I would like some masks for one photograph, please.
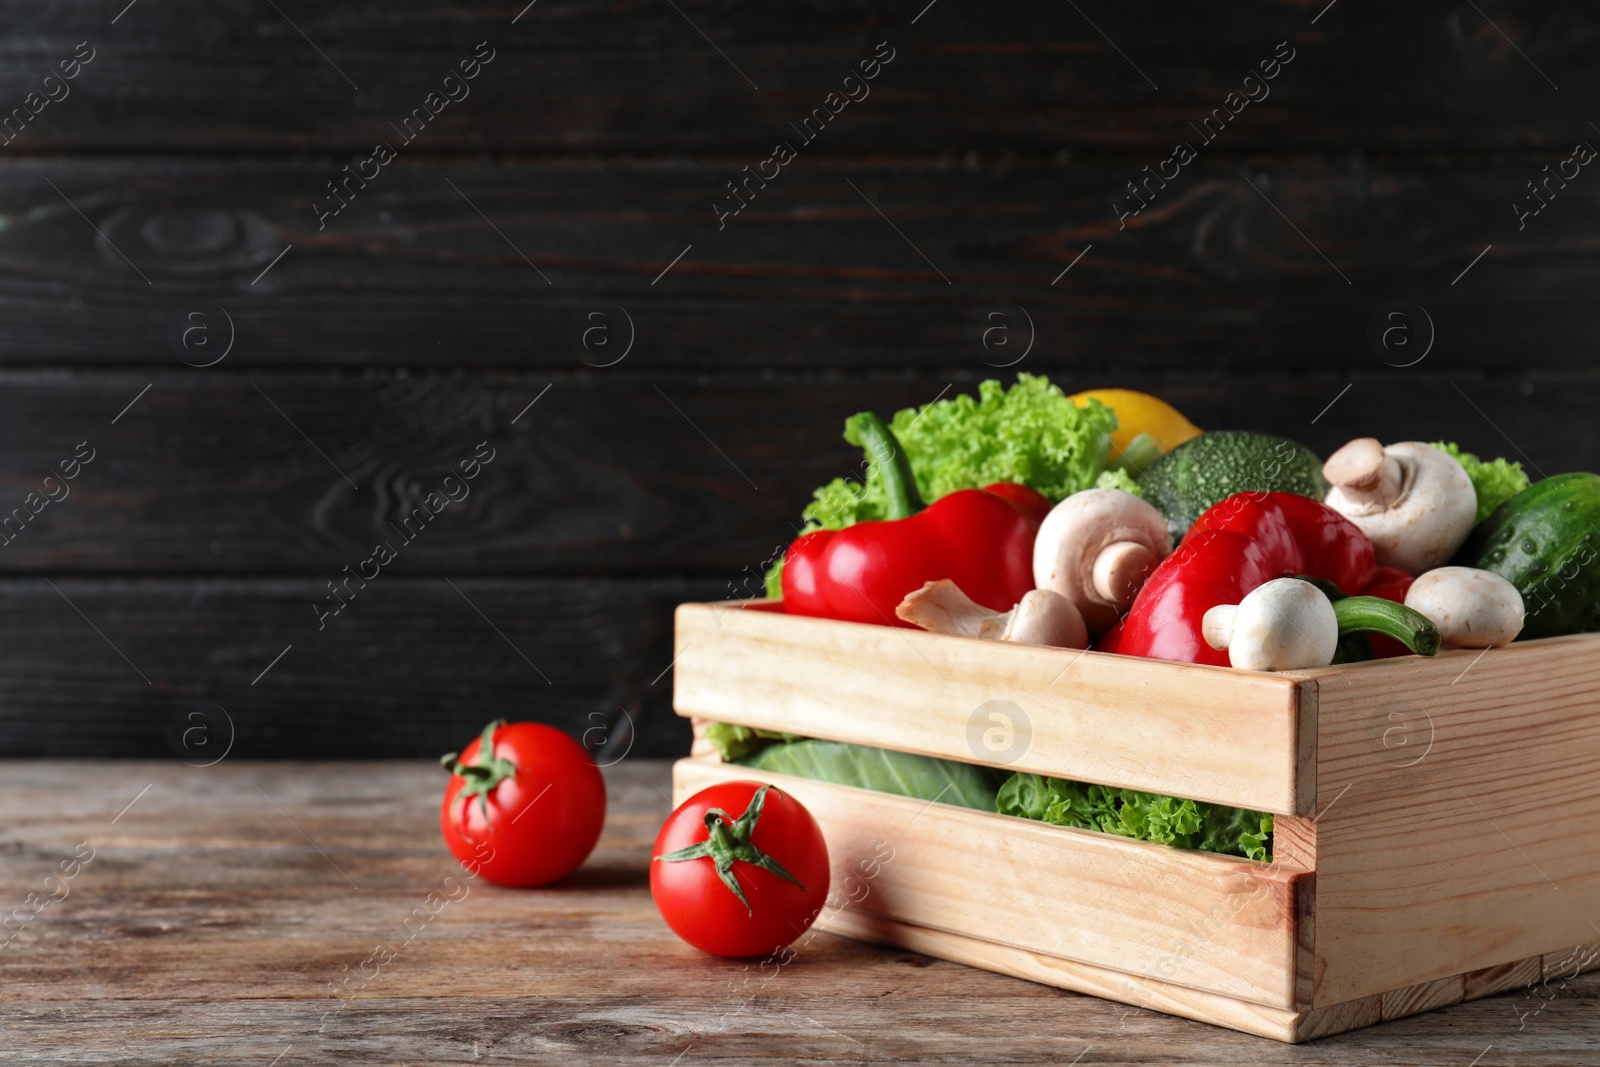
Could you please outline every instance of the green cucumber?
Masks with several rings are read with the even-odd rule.
[[[1142,496],[1166,517],[1174,545],[1205,510],[1239,492],[1290,492],[1322,500],[1329,488],[1321,472],[1321,461],[1313,451],[1284,437],[1244,431],[1211,431],[1189,440],[1157,460],[1139,480]]]
[[[1475,529],[1453,562],[1458,565],[1488,570],[1509,580],[1523,597],[1526,615],[1520,640],[1600,630],[1600,474],[1576,472],[1556,476],[1531,485],[1501,505]]]

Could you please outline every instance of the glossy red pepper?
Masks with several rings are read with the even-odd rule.
[[[909,464],[891,431],[875,416],[857,416],[857,427],[883,477],[889,501],[890,519],[858,523],[842,530],[814,531],[794,540],[787,553],[781,578],[785,613],[909,627],[894,614],[902,598],[931,581],[950,579],[971,599],[992,610],[1009,611],[1033,587],[1032,550],[1039,523],[1052,505],[1033,489],[1012,482],[953,492],[921,509]]]
[[[1353,523],[1319,501],[1289,493],[1240,493],[1213,506],[1198,519],[1174,552],[1156,568],[1137,596],[1127,616],[1097,643],[1098,650],[1162,659],[1227,666],[1229,653],[1211,648],[1201,636],[1201,622],[1206,612],[1216,605],[1237,604],[1253,589],[1278,577],[1307,576],[1331,583],[1348,596],[1374,596],[1402,603],[1413,578],[1393,568],[1375,566],[1373,544]],[[1397,642],[1379,637],[1381,653],[1400,654],[1408,651]]]

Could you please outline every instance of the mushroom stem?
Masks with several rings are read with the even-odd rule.
[[[1353,501],[1387,507],[1400,497],[1403,485],[1403,471],[1398,460],[1387,454],[1379,441],[1371,437],[1353,440],[1332,454],[1324,464],[1323,473],[1328,482],[1345,490],[1345,495]]]
[[[1160,557],[1143,543],[1132,541],[1119,541],[1104,547],[1095,558],[1092,570],[1092,585],[1097,596],[1121,612],[1131,605],[1144,581],[1160,561]]]
[[[1374,438],[1359,438],[1338,449],[1324,464],[1323,474],[1332,485],[1324,501],[1356,525],[1373,543],[1377,562],[1416,574],[1443,565],[1462,545],[1474,523],[1478,501],[1471,481],[1458,460],[1423,442],[1401,442],[1384,447]]]
[[[1071,494],[1055,506],[1041,524],[1034,545],[1033,568],[1036,586],[1054,591],[1074,604],[1095,636],[1108,631],[1132,602],[1144,580],[1171,548],[1165,517],[1149,503],[1125,491],[1112,488],[1095,488]]]
[[[1087,629],[1081,614],[1071,601],[1049,590],[1032,590],[1009,612],[994,612],[973,601],[952,581],[944,579],[927,584],[906,596],[896,608],[897,617],[931,632],[1016,643],[1083,649],[1088,643]]]
[[[1217,605],[1208,610],[1202,618],[1202,637],[1210,647],[1219,651],[1228,650],[1235,619],[1238,609],[1238,605]]]
[[[983,639],[999,639],[1010,619],[1010,613],[995,612],[974,602],[953,582],[947,579],[926,583],[922,588],[907,595],[896,608],[897,618],[929,631]]]
[[[1310,583],[1293,578],[1282,578],[1263,583],[1244,597],[1239,605],[1217,605],[1208,610],[1202,620],[1202,637],[1215,649],[1228,651],[1230,664],[1237,669],[1275,671],[1327,666],[1332,662],[1339,636],[1333,604],[1322,591]]]

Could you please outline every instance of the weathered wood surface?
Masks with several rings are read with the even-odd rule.
[[[859,468],[862,453],[841,439],[844,417],[866,407],[885,413],[974,386],[981,374],[965,368],[940,377],[868,378],[585,374],[581,376],[294,372],[229,375],[219,369],[104,373],[0,372],[0,517],[7,517],[82,440],[97,450],[62,501],[49,504],[0,550],[0,573],[293,574],[321,584],[367,558],[413,508],[485,440],[496,451],[462,504],[446,509],[385,568],[385,574],[480,575],[715,575],[713,600],[760,594],[763,564],[789,544],[813,488]],[[1028,361],[1071,390],[1118,382],[1158,389],[1203,426],[1283,433],[1326,453],[1354,436],[1457,441],[1475,452],[1509,455],[1546,473],[1600,467],[1600,439],[1578,431],[1600,402],[1600,380],[1559,376],[1474,380],[1445,375],[1211,379],[1170,383],[1071,364]],[[111,424],[148,384],[150,391]]]
[[[763,152],[886,39],[898,50],[865,99],[842,114],[824,150],[849,153],[997,151],[1039,153],[1117,147],[1166,150],[1230,91],[1261,91],[1242,82],[1289,40],[1296,56],[1228,132],[1230,151],[1372,148],[1412,151],[1568,146],[1585,132],[1582,105],[1600,86],[1586,46],[1598,27],[1592,10],[1550,2],[1341,4],[1324,14],[1325,0],[1127,8],[1105,3],[971,7],[873,2],[728,6],[697,0],[671,5],[432,4],[256,5],[235,0],[192,7],[41,5],[9,0],[0,10],[11,37],[0,99],[18,102],[85,39],[98,51],[66,100],[49,106],[10,150],[256,150],[301,147],[368,149],[485,39],[497,52],[464,101],[449,107],[418,142],[427,151],[506,149],[553,152]]]
[[[336,217],[318,219],[346,159],[0,158],[0,320],[6,324],[0,362],[11,365],[177,366],[214,361],[235,341],[218,371],[275,366],[513,368],[664,370],[847,372],[1007,367],[1032,345],[1022,369],[1066,364],[1117,377],[1129,374],[1336,374],[1389,370],[1367,344],[1368,318],[1387,301],[1407,299],[1427,310],[1438,338],[1421,369],[1451,374],[1557,368],[1591,371],[1590,342],[1600,331],[1587,235],[1600,227],[1600,201],[1576,179],[1521,229],[1512,202],[1537,203],[1523,186],[1558,158],[1382,161],[1298,157],[1202,158],[1182,169],[1124,229],[1115,206],[1138,207],[1126,188],[1149,160],[891,161],[801,156],[723,225],[714,204],[735,205],[727,189],[744,160],[400,159],[382,168]],[[611,349],[572,324],[609,305]],[[988,312],[1009,306],[1004,346],[980,346]]]
[[[1564,1067],[1592,1060],[1600,1037],[1600,974],[1509,993],[1295,1048],[917,955],[817,933],[770,981],[747,964],[703,957],[674,938],[655,914],[647,889],[648,848],[667,809],[668,765],[627,760],[606,771],[611,788],[607,832],[587,865],[564,886],[515,892],[475,883],[405,943],[397,928],[454,869],[437,838],[438,770],[424,763],[247,764],[230,759],[207,770],[162,763],[29,762],[0,765],[0,898],[17,905],[82,841],[96,850],[63,901],[47,906],[0,954],[7,1010],[0,1014],[0,1048],[8,1061],[32,1064],[115,1062],[124,1064],[299,1063],[667,1063],[870,1062],[1097,1063],[1451,1065]],[[330,993],[383,942],[400,953],[335,1015],[342,1002]]]

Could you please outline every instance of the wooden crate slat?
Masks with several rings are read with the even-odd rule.
[[[1301,700],[1308,683],[1286,678],[1080,651],[996,644],[905,629],[787,616],[771,610],[743,610],[749,603],[682,605],[677,611],[674,704],[679,714],[1131,788],[1292,815],[1310,813],[1309,762],[1314,747],[1302,736]],[[1031,739],[1014,759],[990,759],[980,740],[989,721],[979,709],[993,700],[1014,720],[1019,707],[1030,725]]]
[[[848,907],[819,919],[819,926],[841,935],[894,946],[1052,986],[1130,1005],[1135,1009],[1162,1012],[1282,1041],[1296,1041],[1296,1026],[1302,1014],[1291,1009],[1275,1008],[1157,980],[1137,977],[1124,972],[897,921]]]
[[[1382,1021],[1382,996],[1376,995],[1356,1000],[1317,1008],[1301,1014],[1295,1024],[1293,1040],[1297,1042],[1307,1041],[1372,1025]]]
[[[1411,657],[1305,673],[1319,682],[1316,853],[1315,1005],[1330,1005],[1519,960],[1594,940],[1593,920],[1600,897],[1600,725],[1600,635],[1576,635],[1479,652],[1457,651],[1429,659]]]
[[[879,857],[883,841],[895,850],[874,879],[863,880],[868,893],[849,910],[1098,966],[1284,1009],[1294,1008],[1296,955],[1295,894],[1304,872],[1130,840],[704,760],[680,760],[673,769],[676,801],[711,784],[744,778],[774,783],[804,803],[822,825],[833,861],[836,887],[864,861]]]
[[[1384,993],[1381,1000],[1381,1017],[1386,1021],[1460,1003],[1465,997],[1464,977],[1458,975]]]
[[[1542,972],[1540,956],[1525,959],[1469,972],[1462,976],[1464,985],[1463,1000],[1470,1000],[1537,984]]]
[[[1541,980],[1550,981],[1573,978],[1582,973],[1600,968],[1600,943],[1590,942],[1566,949],[1543,954],[1540,960]]]

